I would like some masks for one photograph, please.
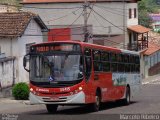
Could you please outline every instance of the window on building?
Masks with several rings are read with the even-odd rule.
[[[132,9],[130,7],[129,12],[129,19],[133,18],[132,17]]]
[[[134,18],[138,17],[137,16],[137,10],[138,9],[134,8]]]

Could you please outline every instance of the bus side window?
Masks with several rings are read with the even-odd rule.
[[[102,70],[101,59],[101,52],[97,50],[93,50],[92,54],[93,52],[93,61],[94,67],[94,71],[101,71]]]
[[[92,65],[91,54],[91,49],[85,49],[84,53],[85,59],[85,63],[86,67],[85,65],[85,70],[86,80],[88,80],[91,74]]]
[[[117,54],[115,53],[111,53],[111,62],[117,62]]]
[[[110,60],[109,62],[110,58],[110,54],[111,53],[107,52],[102,51],[101,54],[101,60],[102,64],[101,62],[102,66],[102,71],[106,72],[110,72]]]

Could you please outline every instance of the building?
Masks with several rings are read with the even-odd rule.
[[[148,49],[142,52],[144,61],[143,64],[140,65],[144,67],[143,68],[142,73],[144,78],[147,78],[149,76],[155,75],[160,73],[160,46],[157,46],[159,45],[152,43],[154,42],[149,42],[149,44]]]
[[[136,25],[138,25],[138,17],[137,2],[140,0],[88,0],[88,5],[91,7],[87,7],[87,12],[89,16],[88,19],[88,25],[92,26],[92,29],[90,34],[88,35],[92,37],[89,42],[99,44],[99,43],[105,45],[113,46],[123,48],[127,48],[138,51],[147,47],[147,44],[143,44],[142,41],[144,38],[143,36],[141,41],[138,39],[139,35],[145,36],[146,32],[144,27],[139,25],[135,30]],[[31,11],[37,14],[39,14],[47,26],[51,29],[56,28],[56,26],[62,26],[60,27],[66,26],[70,27],[71,26],[78,25],[82,27],[84,27],[84,15],[83,17],[84,0],[23,0],[22,5],[23,3],[23,10],[26,11]],[[138,40],[139,45],[135,47],[135,41],[136,41]],[[143,31],[145,31],[145,33],[141,32],[139,34],[139,28]],[[121,40],[115,41],[115,40],[115,39],[119,38]],[[78,33],[84,33],[84,30]],[[134,31],[131,29],[134,28]],[[112,40],[114,39],[114,43]]]
[[[2,3],[4,4],[0,3],[0,13],[7,12],[17,12],[18,10],[16,6],[7,4],[8,3]]]
[[[29,46],[36,43],[40,43],[43,42],[43,37],[42,32],[48,30],[46,26],[38,15],[32,13],[26,12],[15,12],[13,13],[0,13],[0,74],[1,78],[0,79],[1,87],[5,87],[9,85],[11,85],[11,83],[24,82],[28,82],[29,80],[28,73],[24,70],[23,65],[23,57],[29,50]],[[6,67],[9,66],[11,67]]]
[[[151,24],[153,31],[158,32],[160,32],[160,14],[152,14],[148,15],[150,16],[152,23]]]

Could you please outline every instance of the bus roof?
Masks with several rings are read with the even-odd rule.
[[[32,45],[34,46],[39,45],[43,45],[55,43],[71,43],[80,44],[82,46],[96,49],[103,50],[101,49],[106,50],[113,51],[118,53],[122,53],[133,54],[139,55],[139,52],[132,51],[123,49],[121,49],[113,47],[99,45],[90,43],[83,42],[75,40],[73,41],[56,41],[46,42]]]

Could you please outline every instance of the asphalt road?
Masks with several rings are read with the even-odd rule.
[[[119,102],[110,102],[103,104],[102,109],[98,112],[93,112],[93,113],[88,110],[86,106],[80,106],[82,107],[76,106],[59,106],[58,109],[57,113],[51,116],[60,116],[60,119],[65,119],[69,120],[71,116],[77,115],[80,116],[92,116],[95,120],[97,116],[99,116],[97,119],[103,118],[103,116],[110,115],[110,117],[115,117],[120,118],[120,114],[137,114],[137,115],[141,114],[160,114],[160,86],[159,81],[154,81],[151,83],[143,84],[142,89],[138,96],[137,96],[133,99],[131,104],[127,106],[125,106]],[[49,115],[44,105],[26,105],[22,102],[13,102],[1,101],[0,104],[0,114],[12,114],[27,115],[37,117],[43,115],[47,116],[45,117],[50,117],[51,115],[50,113]],[[76,117],[76,118],[87,119],[87,118]],[[159,119],[160,119],[160,115],[159,115]],[[116,114],[115,115],[115,116],[112,115]],[[64,116],[67,115],[67,117]]]

